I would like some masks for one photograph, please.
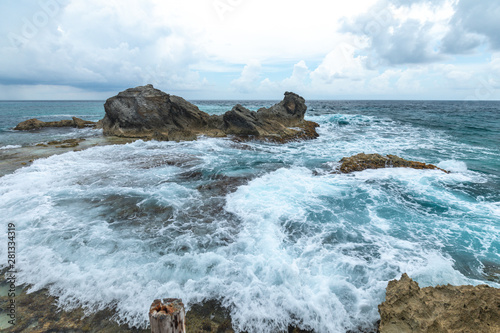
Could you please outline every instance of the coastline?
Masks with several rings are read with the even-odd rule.
[[[138,140],[114,137],[107,137],[100,135],[99,136],[87,137],[75,147],[70,147],[56,148],[56,146],[47,146],[43,147],[34,145],[25,147],[6,149],[1,152],[6,158],[1,160],[0,167],[0,176],[9,174],[20,168],[30,165],[30,161],[68,152],[77,151],[81,151],[92,147],[118,144],[119,145]],[[213,314],[202,306],[198,307],[196,305],[192,307],[196,312],[206,314],[193,321],[192,312],[188,316],[188,324],[193,330],[197,332],[209,327],[211,331],[217,331],[222,322],[209,321]],[[70,327],[76,322],[83,327],[87,327],[85,323],[79,319],[83,313],[83,309],[77,309],[73,311],[63,311],[65,314],[58,317],[52,317],[48,316],[41,321],[45,323],[51,322],[55,325],[70,325],[64,327]],[[91,320],[102,320],[104,326],[90,327],[98,331],[102,331],[109,323],[111,331],[115,330],[129,330],[125,327],[117,328],[114,324],[113,317],[115,314],[114,309],[108,309],[101,312],[96,313],[90,316]],[[57,298],[50,296],[46,290],[41,290],[29,295],[25,295],[27,287],[23,286],[25,296],[27,300],[32,299],[36,301],[36,309],[49,304],[57,303]],[[496,274],[492,273],[488,280],[496,282],[495,278]],[[215,307],[218,305],[210,300],[208,307]],[[348,331],[351,333],[365,333],[371,331]],[[211,190],[210,183],[209,185],[201,185],[200,189],[205,189],[206,186]],[[291,331],[300,332],[300,330],[295,330],[291,327]],[[225,183],[221,186],[227,187]],[[171,295],[165,295],[166,298]],[[29,301],[25,301],[27,305]],[[29,310],[29,306],[25,307]]]

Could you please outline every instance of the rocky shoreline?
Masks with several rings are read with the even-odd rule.
[[[493,333],[500,332],[500,290],[486,285],[472,286],[454,286],[448,285],[422,288],[404,273],[400,279],[389,281],[386,291],[386,299],[378,307],[382,319],[372,331],[361,330],[347,333],[409,333],[418,332],[427,333],[470,332]],[[17,290],[16,302],[17,310],[17,321],[15,326],[0,327],[5,333],[38,332],[58,332],[65,333],[86,332],[93,333],[104,332],[147,333],[150,329],[130,327],[118,324],[114,319],[115,311],[111,308],[88,314],[80,307],[70,311],[61,310],[57,306],[57,297],[51,296],[46,288],[28,294],[29,286],[19,286]],[[229,310],[223,307],[215,299],[193,305],[186,315],[186,332],[234,333]],[[290,326],[287,332],[298,333],[315,333]],[[5,308],[8,299],[7,295],[0,294],[0,308]],[[0,287],[6,284],[4,273],[0,273]]]
[[[106,116],[98,123],[90,122],[77,118],[54,122],[43,122],[33,118],[19,124],[15,130],[34,130],[46,127],[101,127],[106,138],[95,144],[92,140],[73,139],[66,141],[40,143],[40,153],[33,158],[46,157],[61,152],[86,148],[104,144],[127,143],[138,139],[151,140],[193,140],[201,135],[213,137],[232,137],[235,141],[262,140],[280,143],[296,140],[306,140],[318,137],[316,130],[318,124],[303,119],[307,109],[304,98],[288,91],[281,102],[269,108],[263,108],[255,112],[238,105],[223,115],[211,117],[180,97],[167,94],[149,85],[126,90],[107,100],[105,106]],[[380,325],[375,329],[381,333],[428,332],[500,332],[500,289],[484,286],[441,286],[421,288],[404,273],[400,280],[389,281],[386,291],[386,300],[379,305]],[[27,294],[28,287],[24,286],[19,298],[19,322],[5,332],[149,332],[149,330],[130,328],[118,325],[113,319],[114,313],[113,309],[106,310],[84,317],[84,310],[80,308],[72,311],[60,311],[56,306],[57,298],[50,296],[46,289]],[[206,303],[192,306],[192,310],[187,313],[187,332],[233,332],[229,312],[213,300]],[[365,154],[361,153],[339,161],[340,167],[334,172],[347,173],[371,169],[404,167],[418,169],[447,171],[430,164],[407,160],[394,155]],[[222,196],[235,188],[246,179],[224,179],[213,184],[201,186],[199,191],[211,191]],[[0,305],[4,306],[7,298],[0,294]],[[288,332],[306,332],[291,326]],[[14,168],[22,167],[30,162],[20,162]],[[0,274],[0,284],[5,283],[5,278]],[[20,161],[26,160],[28,156],[16,157]]]

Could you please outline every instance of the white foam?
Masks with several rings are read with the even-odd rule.
[[[449,160],[445,161],[439,162],[437,166],[448,171],[455,172],[465,172],[468,170],[465,162],[453,160]]]
[[[23,147],[20,145],[8,145],[6,146],[1,146],[0,149],[1,150],[15,149]]]

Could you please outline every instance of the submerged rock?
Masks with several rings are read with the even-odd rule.
[[[46,122],[36,119],[30,119],[22,122],[17,125],[13,130],[33,130],[48,127],[73,127],[78,128],[93,127],[97,126],[95,122],[83,120],[76,117],[72,117],[72,120],[65,120]]]
[[[486,285],[472,286],[453,286],[449,285],[443,286],[420,288],[416,282],[410,278],[404,273],[400,280],[390,281],[387,287],[385,302],[379,305],[379,311],[381,318],[379,329],[381,333],[438,332],[442,333],[451,332],[481,332],[486,333],[500,332],[500,289],[493,288]]]
[[[374,169],[396,167],[402,167],[418,169],[437,169],[447,173],[449,172],[431,164],[425,164],[425,163],[407,160],[394,155],[383,156],[379,154],[367,154],[361,153],[350,157],[345,157],[340,160],[341,165],[339,169],[341,173],[348,173],[356,171],[362,171],[368,169]]]
[[[262,108],[256,112],[247,109],[239,104],[223,115],[210,115],[198,109],[198,107],[177,96],[166,94],[150,85],[128,89],[107,100],[104,106],[106,114],[102,121],[103,134],[124,137],[177,141],[182,140],[194,140],[197,136],[202,135],[213,137],[220,137],[231,135],[244,139],[249,138],[256,138],[280,142],[301,139],[311,139],[318,136],[315,130],[318,124],[304,120],[304,116],[307,108],[303,98],[291,92],[286,92],[283,100],[270,108]]]

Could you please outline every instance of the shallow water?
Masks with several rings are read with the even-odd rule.
[[[485,267],[500,264],[500,151],[499,146],[500,102],[372,102],[309,101],[306,119],[320,123],[319,139],[282,145],[259,142],[236,143],[228,139],[201,138],[192,142],[144,142],[96,147],[35,160],[32,164],[0,178],[0,215],[17,225],[19,281],[33,284],[33,290],[48,287],[66,309],[82,305],[91,310],[117,305],[119,321],[135,325],[147,324],[147,310],[154,297],[181,297],[188,306],[204,299],[217,299],[230,309],[235,329],[253,332],[269,332],[284,330],[291,324],[321,332],[344,332],[349,330],[374,328],[378,318],[377,305],[384,300],[386,283],[406,272],[422,286],[442,284],[488,284],[499,287]],[[437,170],[390,169],[368,170],[347,175],[334,173],[340,159],[360,152],[390,154],[437,165],[452,172],[447,174]],[[2,147],[18,144],[29,150],[35,144],[52,136],[79,137],[87,134],[72,129],[56,133],[12,133],[10,119],[0,134]],[[228,110],[235,102],[196,102],[202,110],[218,113]],[[254,110],[273,102],[246,102]],[[83,108],[79,111],[99,118],[98,113]],[[6,249],[1,247],[0,257],[6,258]],[[0,237],[7,238],[4,228]]]

